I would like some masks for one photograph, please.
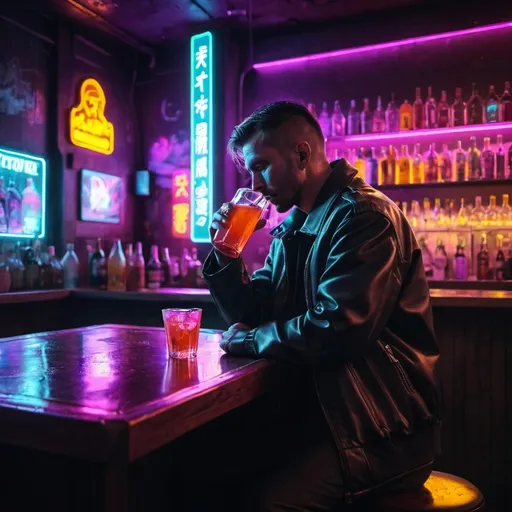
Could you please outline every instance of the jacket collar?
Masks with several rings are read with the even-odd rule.
[[[270,231],[270,235],[278,238],[282,238],[292,231],[299,231],[311,235],[317,235],[323,223],[324,218],[336,196],[346,188],[357,174],[357,170],[344,159],[340,159],[330,164],[332,171],[322,187],[316,199],[313,207],[309,215],[296,207],[291,212],[283,222]]]

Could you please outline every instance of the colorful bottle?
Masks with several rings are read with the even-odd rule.
[[[136,270],[134,264],[135,255],[133,249],[133,244],[129,242],[126,246],[126,251],[125,255],[126,261],[126,291],[137,291]]]
[[[373,185],[378,185],[378,170],[379,166],[375,148],[373,147],[370,149],[370,153],[366,160],[365,169],[365,180],[368,184]]]
[[[353,165],[357,170],[357,176],[363,179],[364,179],[366,170],[365,169],[365,161],[363,155],[364,148],[360,148],[359,152],[353,151],[356,155],[356,157]]]
[[[485,122],[490,123],[498,122],[499,120],[500,101],[498,95],[496,94],[494,85],[489,86],[489,94],[487,99],[485,103]]]
[[[63,270],[63,284],[65,289],[75,288],[78,286],[79,270],[79,261],[77,256],[74,250],[74,243],[67,243],[67,251],[61,261],[61,265]]]
[[[435,227],[433,213],[431,209],[430,199],[426,196],[423,201],[423,228],[426,230],[430,230],[434,228]]]
[[[475,206],[472,210],[469,216],[469,224],[473,226],[483,226],[485,219],[485,210],[482,204],[482,200],[481,196],[475,196]]]
[[[330,116],[328,112],[327,102],[323,102],[321,114],[318,117],[318,121],[322,130],[324,138],[330,137],[332,130],[332,121]]]
[[[467,123],[467,115],[466,104],[463,100],[462,95],[462,89],[459,87],[455,89],[455,99],[452,105],[452,123],[454,127],[461,126],[465,126]]]
[[[479,252],[477,255],[477,280],[484,280],[488,279],[489,271],[489,253],[488,251],[486,235],[484,234],[482,237],[481,247]]]
[[[447,99],[447,91],[441,91],[441,98],[439,103],[437,107],[436,118],[438,128],[445,128],[451,126],[451,121],[450,108]]]
[[[11,178],[7,192],[7,208],[8,230],[9,234],[20,234],[23,232],[22,213],[22,198],[19,192],[16,188],[14,179]]]
[[[400,118],[399,122],[400,124],[400,130],[409,130],[413,129],[413,108],[406,98],[400,108],[399,114]]]
[[[107,287],[107,264],[104,251],[103,252],[101,238],[97,239],[95,252],[91,256],[89,260],[89,266],[90,286],[93,288],[105,290]]]
[[[439,227],[443,227],[447,224],[446,220],[445,210],[442,208],[441,203],[441,199],[439,198],[435,198],[434,200],[433,219],[433,224]]]
[[[424,172],[424,164],[422,156],[420,152],[420,144],[416,143],[414,146],[414,151],[412,159],[411,168],[411,183],[424,183],[425,179]]]
[[[395,132],[399,131],[399,111],[396,105],[395,101],[395,97],[394,93],[391,93],[389,102],[385,113],[386,129],[387,132]]]
[[[401,184],[399,185],[407,184],[411,183],[411,158],[410,158],[407,145],[402,145],[400,157],[397,164],[396,169],[395,184]]]
[[[8,228],[7,217],[7,196],[6,191],[4,187],[4,182],[3,177],[0,177],[0,233],[7,233]]]
[[[377,133],[384,132],[386,128],[386,122],[385,113],[382,107],[382,101],[381,96],[377,96],[377,105],[375,110],[373,114],[372,125],[372,132]]]
[[[385,177],[384,184],[388,184],[390,185],[394,184],[397,170],[397,151],[393,145],[389,145],[387,153],[387,176]]]
[[[132,264],[133,280],[135,283],[135,287],[138,292],[144,289],[146,285],[145,276],[146,278],[145,267],[145,259],[144,261],[142,242],[137,242],[136,246],[136,250],[134,255]]]
[[[30,245],[24,251],[22,260],[25,268],[25,282],[24,286],[26,290],[33,290],[38,288],[39,280],[40,267],[38,263],[34,249]]]
[[[496,280],[501,281],[505,280],[505,266],[506,262],[505,255],[503,251],[503,235],[499,233],[496,237],[496,247],[495,272],[495,276]]]
[[[387,152],[385,147],[381,147],[379,159],[379,165],[378,172],[379,170],[378,180],[378,184],[381,185],[389,184],[389,176],[387,156]]]
[[[171,266],[172,265],[169,253],[169,248],[165,247],[162,251],[161,266],[162,264],[161,281],[161,287],[168,287],[172,286]]]
[[[345,127],[346,121],[341,109],[339,101],[335,100],[332,117],[332,131],[331,129],[332,136],[345,136]]]
[[[499,211],[498,222],[500,226],[512,226],[512,208],[509,204],[509,194],[503,194],[502,199],[502,205]]]
[[[63,268],[55,253],[55,246],[49,246],[48,249],[49,263],[51,267],[51,276],[52,288],[63,288],[64,284],[63,279]]]
[[[372,132],[373,117],[369,105],[369,99],[364,97],[363,104],[363,109],[360,115],[360,119],[361,133],[363,134],[367,134]]]
[[[113,244],[108,260],[107,267],[108,280],[107,281],[107,287],[109,291],[126,291],[126,272],[127,268],[126,260],[121,243],[121,239],[116,239]]]
[[[484,141],[484,147],[481,153],[481,175],[482,179],[494,179],[495,173],[495,155],[494,151],[490,148],[490,138],[485,136]]]
[[[467,208],[464,203],[464,198],[460,198],[460,207],[457,215],[456,222],[456,226],[459,227],[464,227],[468,225],[469,221],[469,213]]]
[[[503,140],[502,135],[497,135],[496,163],[496,167],[495,178],[498,179],[505,179],[505,151],[503,145]]]
[[[347,119],[347,135],[356,135],[360,133],[360,115],[357,111],[356,104],[356,100],[351,100],[348,114]]]
[[[23,232],[27,234],[36,234],[41,232],[41,198],[34,186],[32,178],[27,178],[26,183],[26,188],[22,191],[21,211],[23,226]]]
[[[421,96],[421,88],[416,86],[416,97],[415,101],[413,105],[413,129],[425,129],[425,108]]]
[[[496,195],[490,195],[489,200],[489,205],[485,212],[485,224],[489,226],[494,226],[498,224],[498,211],[496,203]]]
[[[413,230],[417,230],[420,229],[422,223],[421,218],[421,211],[419,203],[417,200],[413,200],[411,204],[411,211],[409,219]]]
[[[454,260],[455,270],[455,279],[460,280],[467,280],[468,276],[468,264],[467,259],[464,252],[464,238],[459,238],[455,256]]]
[[[182,281],[182,286],[187,287],[193,287],[193,274],[189,271],[192,266],[192,259],[189,253],[188,248],[183,248],[182,255],[180,261],[180,270]]]
[[[161,263],[159,259],[158,250],[158,246],[154,244],[151,248],[151,254],[150,258],[146,267],[146,275],[147,273],[146,281],[148,289],[156,289],[160,288],[161,284]]]
[[[452,182],[452,154],[449,150],[447,144],[442,144],[442,151],[439,157],[439,181],[444,182]]]
[[[438,155],[435,149],[435,143],[429,144],[429,149],[424,157],[425,169],[425,182],[429,183],[438,182]]]
[[[205,282],[202,271],[203,266],[201,262],[198,257],[198,252],[196,247],[193,247],[191,252],[192,258],[191,266],[194,276],[194,286],[200,288],[204,287],[206,283]]]
[[[472,83],[472,95],[467,103],[467,125],[478,124],[482,124],[484,117],[484,106],[482,98],[480,97],[476,88],[476,83]]]
[[[436,101],[432,93],[432,86],[428,86],[427,98],[425,104],[425,122],[426,128],[436,128],[437,126],[436,122],[437,118],[437,114]]]
[[[500,117],[501,121],[506,122],[512,121],[512,96],[510,92],[510,81],[505,82],[504,91],[500,101]]]
[[[427,278],[432,278],[433,274],[433,259],[432,254],[429,249],[423,236],[419,241],[422,257],[425,274]]]
[[[457,141],[457,149],[455,153],[455,177],[456,181],[465,181],[468,179],[467,170],[467,153],[463,150],[461,141]]]
[[[482,178],[481,155],[480,151],[476,145],[476,137],[470,137],[470,147],[468,151],[468,172],[470,180],[478,180]]]
[[[445,280],[447,276],[446,275],[448,260],[444,245],[441,239],[438,239],[436,249],[434,254],[433,263],[433,280]]]

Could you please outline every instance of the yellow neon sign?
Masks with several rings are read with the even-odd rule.
[[[103,89],[97,80],[89,78],[82,83],[80,91],[80,100],[79,105],[71,109],[70,118],[70,138],[72,143],[77,146],[107,155],[113,154],[114,146],[114,125],[106,119],[105,114],[106,98]]]

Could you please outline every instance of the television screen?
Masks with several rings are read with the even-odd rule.
[[[135,187],[136,195],[141,196],[150,196],[150,174],[148,170],[137,170],[136,173],[136,185]]]
[[[121,177],[106,174],[95,171],[83,169],[81,173],[81,205],[80,218],[84,221],[111,223],[116,224],[121,222],[121,206],[123,199],[123,181]]]

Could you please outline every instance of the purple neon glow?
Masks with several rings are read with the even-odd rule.
[[[318,60],[364,53],[410,45],[413,44],[424,43],[449,38],[464,36],[503,29],[512,27],[512,21],[495,24],[449,32],[417,37],[377,44],[339,50],[285,59],[273,61],[257,63],[253,65],[254,70],[258,70],[275,67],[287,66],[297,64],[301,64],[312,61]]]
[[[501,123],[491,123],[479,125],[472,125],[449,128],[415,130],[387,133],[383,133],[360,135],[355,135],[339,138],[340,142],[348,144],[354,142],[366,142],[386,140],[396,140],[426,138],[426,137],[433,138],[445,135],[462,134],[471,134],[484,132],[486,133],[500,131],[512,131],[512,122],[505,122]],[[336,139],[330,139],[334,141]]]

